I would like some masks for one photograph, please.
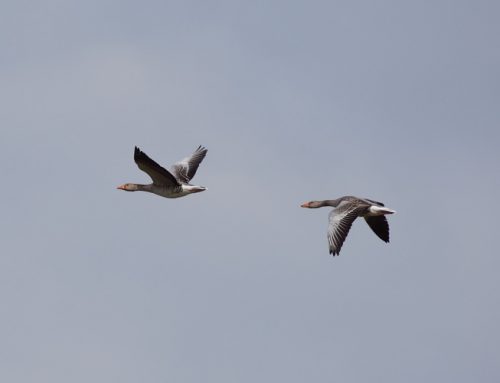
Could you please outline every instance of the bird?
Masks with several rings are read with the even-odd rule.
[[[200,145],[191,156],[187,157],[173,165],[168,171],[153,160],[149,156],[136,146],[134,152],[134,160],[138,167],[152,178],[153,183],[144,185],[142,184],[126,183],[117,187],[117,189],[133,192],[134,191],[141,191],[150,192],[163,197],[170,198],[177,198],[186,196],[190,194],[206,191],[206,187],[193,185],[189,183],[194,176],[200,164],[207,154],[207,149]]]
[[[380,202],[365,198],[360,198],[352,196],[344,196],[339,198],[331,200],[311,201],[302,204],[301,207],[306,208],[318,208],[328,206],[335,208],[329,213],[329,223],[327,236],[329,247],[329,253],[334,256],[339,255],[343,244],[348,234],[352,224],[357,217],[363,217],[368,225],[377,236],[382,240],[387,243],[389,242],[389,226],[385,215],[395,213],[395,211],[387,208]]]

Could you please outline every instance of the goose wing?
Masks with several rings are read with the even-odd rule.
[[[188,183],[194,176],[200,164],[206,155],[208,150],[203,146],[199,146],[191,156],[187,157],[180,161],[176,163],[172,166],[171,171],[177,180],[183,183]]]
[[[179,183],[176,179],[172,174],[157,163],[148,156],[137,147],[135,147],[134,160],[140,169],[149,175],[152,179],[154,184],[168,186],[179,186]]]
[[[381,202],[380,202],[366,198],[364,198],[364,200],[379,206],[383,206],[381,207],[386,206]]]
[[[342,246],[348,234],[352,224],[359,214],[359,208],[344,209],[340,208],[336,208],[330,212],[329,217],[328,237],[329,249],[330,254],[334,255],[339,255]]]
[[[387,219],[383,214],[379,216],[366,216],[364,217],[367,223],[374,233],[381,239],[385,242],[389,242],[389,225]]]

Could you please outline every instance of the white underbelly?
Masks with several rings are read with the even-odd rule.
[[[179,190],[179,188],[174,188],[158,187],[160,188],[156,188],[152,191],[153,193],[166,198],[177,198],[185,196],[191,193],[188,192],[190,191],[184,190]]]

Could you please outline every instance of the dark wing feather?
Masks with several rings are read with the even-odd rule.
[[[180,161],[176,163],[172,166],[171,170],[174,175],[180,182],[187,183],[193,178],[200,164],[206,155],[208,150],[202,146],[199,146],[191,156],[187,157]]]
[[[330,254],[334,255],[339,255],[342,246],[348,234],[353,222],[357,218],[359,213],[358,209],[345,210],[336,208],[337,209],[332,210],[329,216],[328,241],[329,245],[329,250]]]
[[[364,217],[367,223],[374,233],[381,239],[385,242],[389,242],[389,225],[387,219],[383,214],[379,216],[366,216]]]
[[[375,205],[382,206],[382,207],[385,206],[383,203],[373,200],[366,198],[364,198],[364,200],[370,202],[370,203],[374,203]]]
[[[149,157],[137,147],[135,146],[134,159],[139,168],[146,173],[152,178],[154,184],[160,185],[171,186],[179,186],[178,182],[172,174],[157,163]]]

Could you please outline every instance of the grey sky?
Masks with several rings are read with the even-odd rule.
[[[0,380],[11,383],[140,382],[213,383],[256,382],[500,382],[500,331],[498,231],[500,91],[499,3],[494,1],[435,1],[142,1],[2,1],[0,6],[1,164],[3,171],[0,274]],[[348,194],[381,200],[399,213],[390,217],[391,244],[382,243],[363,222],[355,222],[339,258],[329,257],[326,238],[328,209],[310,210],[298,208],[306,200],[332,198]],[[114,188],[121,183],[149,180],[133,163],[134,144],[165,166],[189,154],[201,143],[210,150],[193,181],[209,190],[175,201],[143,193],[124,193]]]

